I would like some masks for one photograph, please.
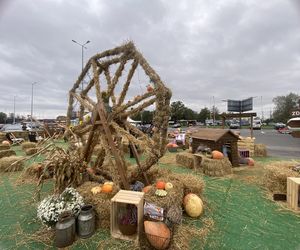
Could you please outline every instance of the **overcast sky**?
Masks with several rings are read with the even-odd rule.
[[[90,40],[85,51],[85,61],[96,53],[119,45],[131,39],[173,93],[172,101],[181,100],[187,106],[199,112],[204,106],[211,107],[214,98],[217,107],[222,111],[226,111],[226,104],[221,99],[244,99],[251,96],[258,96],[254,100],[254,107],[260,116],[263,108],[264,116],[269,116],[273,97],[291,92],[299,94],[300,78],[300,6],[289,0],[219,0],[172,1],[144,0],[101,1],[93,0],[0,0],[0,111],[13,112],[13,100],[16,95],[16,114],[30,114],[31,92],[32,82],[38,82],[34,87],[34,114],[39,118],[50,118],[65,114],[68,102],[68,92],[72,87],[81,70],[81,48],[70,40],[74,39],[80,43]],[[148,84],[143,79],[134,83],[143,88]]]

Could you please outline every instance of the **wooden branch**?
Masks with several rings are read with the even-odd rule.
[[[76,93],[72,93],[73,96],[79,101],[81,105],[91,112],[93,111],[93,105],[91,102],[90,104],[88,100],[85,100],[77,94]]]
[[[147,107],[151,106],[152,104],[156,102],[156,98],[152,98],[154,99],[151,99],[145,102],[141,105],[128,111],[121,114],[121,117],[129,117],[139,112],[140,112]]]

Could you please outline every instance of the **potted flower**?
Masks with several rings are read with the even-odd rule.
[[[136,233],[137,231],[137,208],[135,205],[129,204],[123,204],[123,206],[119,207],[118,218],[118,224],[120,232],[125,235],[132,235]]]

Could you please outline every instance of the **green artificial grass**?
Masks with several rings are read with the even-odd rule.
[[[163,168],[167,168],[177,173],[189,173],[202,176],[205,182],[204,198],[207,203],[204,215],[198,219],[184,217],[183,224],[192,224],[200,229],[205,218],[211,218],[215,223],[205,242],[194,238],[190,243],[190,249],[300,249],[298,234],[300,227],[300,217],[288,210],[284,210],[274,202],[266,198],[266,193],[259,185],[242,180],[246,176],[259,177],[261,174],[260,170],[247,168],[235,172],[235,177],[221,178],[207,177],[190,169],[179,166],[175,166],[168,164],[159,164]],[[15,181],[20,173],[0,173],[0,249],[55,249],[52,243],[46,244],[34,237],[36,231],[40,229],[42,225],[36,218],[36,210],[38,203],[34,198],[35,185],[31,184],[16,185]],[[80,239],[75,242],[70,249],[132,249],[132,243],[111,238],[109,230],[99,229],[90,239]],[[49,181],[44,184],[42,191],[42,198],[49,194],[53,187],[53,182]],[[277,159],[268,157],[254,159],[258,162],[264,164]],[[19,148],[14,147],[18,155],[23,154]],[[34,161],[42,161],[41,157],[31,160],[28,164]],[[133,163],[135,159],[126,159]]]

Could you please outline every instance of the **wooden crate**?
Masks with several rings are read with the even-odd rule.
[[[112,237],[125,240],[129,240],[138,241],[139,239],[140,233],[142,232],[143,228],[143,218],[144,210],[143,212],[144,200],[144,193],[142,192],[130,191],[124,190],[120,190],[111,200],[111,208],[110,221],[111,225],[110,228]],[[125,204],[132,204],[136,206],[137,208],[137,216],[138,214],[137,223],[137,233],[133,235],[128,236],[121,233],[119,229],[118,220],[118,207]]]
[[[297,210],[295,211],[299,210],[298,203],[299,196],[299,192],[300,178],[298,177],[288,177],[287,180],[287,201],[292,210]]]

